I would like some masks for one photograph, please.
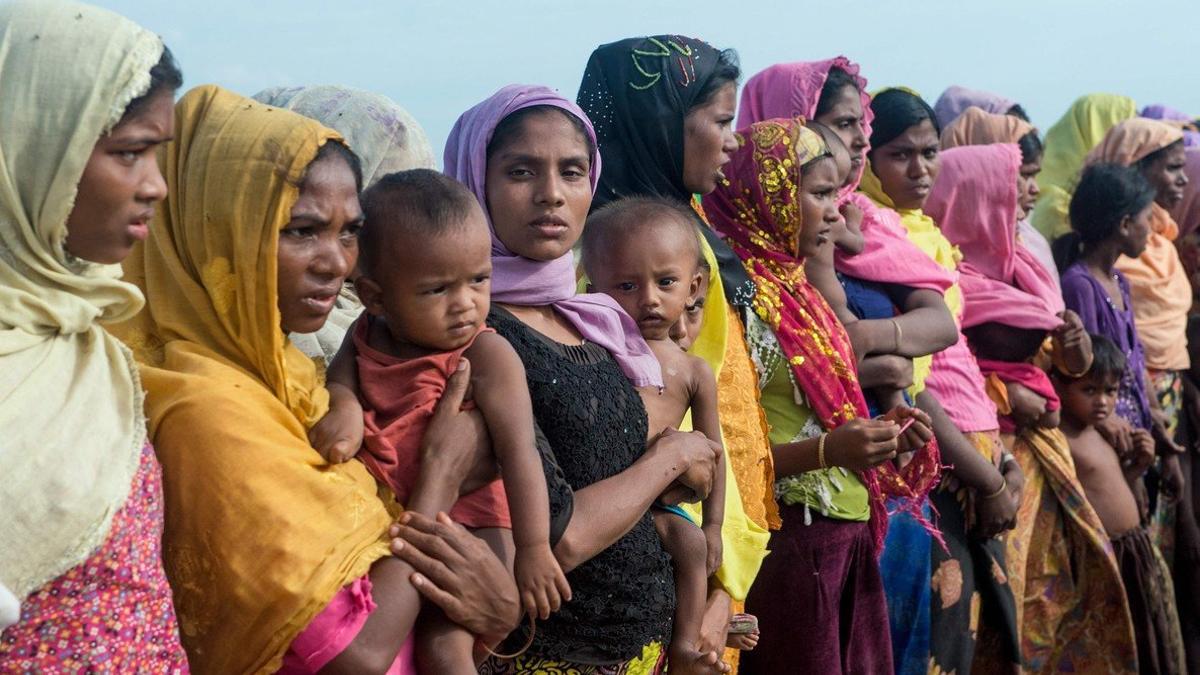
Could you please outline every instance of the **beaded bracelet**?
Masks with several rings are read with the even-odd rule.
[[[823,469],[827,468],[825,457],[825,445],[828,434],[823,432],[818,439],[818,456],[819,468]]]

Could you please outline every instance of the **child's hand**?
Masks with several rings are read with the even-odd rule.
[[[571,600],[571,589],[558,563],[552,553],[548,543],[542,543],[517,547],[515,559],[515,574],[519,593],[525,613],[544,620],[548,618],[551,612],[558,611],[563,603]]]
[[[361,447],[364,433],[363,410],[356,397],[351,394],[339,395],[331,388],[330,407],[325,416],[309,430],[308,437],[310,443],[328,463],[335,464],[346,462],[355,456]]]
[[[721,535],[721,527],[719,523],[710,525],[706,523],[702,527],[706,542],[706,549],[707,553],[706,562],[706,576],[711,577],[721,565],[723,557],[723,543]]]

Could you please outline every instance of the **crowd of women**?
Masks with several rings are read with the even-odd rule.
[[[72,0],[20,0],[0,5],[0,651],[1,672],[655,673],[1200,672],[1200,546],[1193,461],[1200,435],[1200,367],[1189,353],[1200,274],[1200,137],[1188,116],[1107,93],[1083,96],[1042,135],[1015,100],[954,86],[932,104],[907,87],[874,88],[849,58],[779,64],[744,78],[734,51],[678,35],[626,38],[594,49],[574,100],[540,85],[509,85],[460,115],[446,144],[442,174],[419,124],[387,97],[343,87],[273,88],[249,97],[207,84],[176,97],[184,76],[160,37],[124,18]]]

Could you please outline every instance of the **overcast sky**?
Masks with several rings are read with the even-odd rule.
[[[618,0],[469,0],[457,3],[414,0],[318,2],[314,0],[101,0],[97,3],[119,12],[163,35],[183,66],[186,87],[213,82],[247,95],[275,85],[343,84],[384,93],[408,109],[427,130],[439,159],[447,132],[459,114],[503,85],[515,82],[549,84],[573,99],[589,54],[599,44],[635,35],[674,33],[700,37],[717,46],[737,48],[746,77],[773,63],[845,55],[861,63],[872,88],[902,83],[918,90],[932,103],[948,84],[995,90],[1021,102],[1044,132],[1080,94],[1102,91],[1131,95],[1140,105],[1163,102],[1200,116],[1200,0],[1157,0],[1117,2],[1108,0],[882,0],[865,2],[760,0],[665,2]]]

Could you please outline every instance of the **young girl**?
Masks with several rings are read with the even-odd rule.
[[[1097,163],[1085,169],[1070,201],[1071,233],[1055,242],[1056,258],[1062,273],[1065,306],[1078,314],[1089,333],[1099,334],[1113,341],[1126,356],[1127,365],[1121,380],[1115,413],[1096,426],[1121,453],[1131,451],[1132,428],[1150,429],[1152,422],[1145,371],[1145,355],[1135,322],[1128,279],[1114,266],[1121,255],[1137,258],[1145,248],[1150,234],[1149,220],[1156,191],[1136,169],[1113,164]]]
[[[1053,377],[1055,389],[1062,402],[1062,430],[1068,439],[1072,458],[1089,503],[1095,508],[1115,554],[1136,637],[1139,670],[1144,673],[1186,673],[1173,584],[1169,568],[1152,543],[1146,527],[1142,524],[1133,490],[1155,458],[1155,441],[1146,429],[1134,430],[1132,449],[1124,454],[1118,453],[1094,427],[1113,414],[1122,376],[1127,367],[1125,356],[1112,341],[1098,335],[1092,338],[1093,359],[1090,370],[1076,379],[1056,371]],[[1110,624],[1105,631],[1115,630]]]
[[[0,549],[0,672],[188,672],[172,594],[162,560],[164,511],[161,465],[149,440],[143,410],[143,387],[130,351],[110,333],[112,323],[135,315],[143,305],[143,295],[123,277],[120,264],[146,236],[155,205],[168,196],[155,153],[174,134],[173,97],[183,78],[170,52],[156,34],[110,11],[72,1],[4,2],[0,11],[0,153],[0,337]]]
[[[683,352],[669,334],[700,293],[700,246],[693,216],[682,206],[662,198],[634,197],[609,203],[588,218],[582,241],[582,262],[593,290],[609,295],[638,323],[640,331],[662,366],[663,388],[639,387],[648,414],[650,439],[667,429],[678,427],[690,409],[693,428],[719,444],[720,438],[716,385],[712,371],[702,359]],[[676,621],[669,653],[676,663],[688,663],[696,659],[708,579],[721,564],[725,490],[723,460],[710,493],[703,501],[702,521],[699,530],[683,510],[669,505],[655,513],[655,523],[674,563],[677,589]]]
[[[930,665],[946,671],[968,671],[974,666],[977,643],[998,647],[988,660],[1005,666],[1020,662],[1015,605],[1006,575],[991,574],[988,570],[1005,568],[1003,546],[991,537],[1012,527],[1022,483],[1018,463],[1003,453],[994,405],[986,394],[983,376],[961,330],[956,330],[956,342],[934,354],[925,389],[916,399],[918,406],[931,412],[940,450],[951,467],[951,476],[932,497],[946,546],[931,545]],[[953,278],[943,297],[956,322],[963,320],[963,293],[958,281],[960,254],[922,209],[940,170],[939,132],[933,111],[925,101],[911,91],[892,88],[879,93],[870,101],[874,117],[868,166],[860,189],[878,209],[898,219],[909,243],[922,250],[925,260],[939,266]]]
[[[367,314],[350,331],[357,363],[357,387],[365,418],[364,452],[359,455],[376,479],[388,485],[404,507],[422,512],[432,496],[415,491],[424,433],[451,374],[469,360],[474,402],[483,415],[504,482],[496,481],[460,497],[449,512],[453,520],[476,529],[507,558],[507,549],[515,544],[515,575],[527,615],[545,619],[571,597],[569,586],[551,551],[547,489],[535,443],[533,417],[521,362],[507,342],[483,326],[490,304],[491,259],[486,220],[473,195],[460,184],[432,170],[419,169],[388,175],[362,194],[364,226],[360,236],[362,274],[356,285]],[[436,672],[461,672],[473,669],[473,635],[439,617],[417,630],[416,655],[419,666]]]

